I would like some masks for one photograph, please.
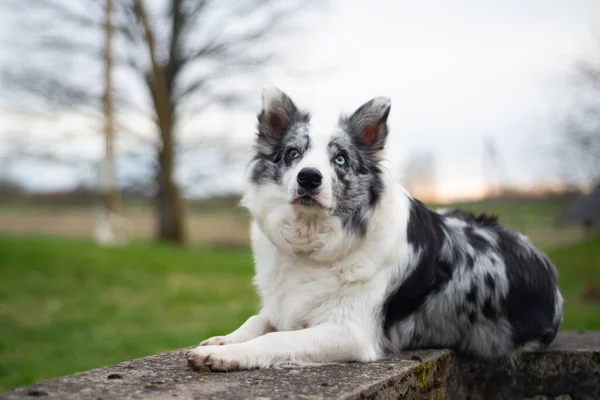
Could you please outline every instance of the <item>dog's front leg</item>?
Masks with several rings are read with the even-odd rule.
[[[272,332],[245,342],[220,346],[200,346],[188,352],[187,357],[189,365],[195,369],[206,369],[214,371],[226,371],[261,368],[353,361],[372,361],[378,358],[374,343],[368,340],[360,329],[344,324],[324,324],[302,330],[292,331]]]
[[[263,335],[274,330],[266,317],[261,315],[252,316],[243,324],[239,328],[227,335],[212,337],[200,343],[200,346],[217,345],[223,345],[244,342]]]

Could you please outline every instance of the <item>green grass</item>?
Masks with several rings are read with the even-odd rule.
[[[160,245],[136,244],[121,248],[104,249],[87,242],[63,239],[0,236],[0,391],[41,380],[168,350],[196,344],[202,339],[232,330],[257,309],[257,300],[250,282],[252,274],[251,255],[246,252],[215,252],[199,249],[183,250]]]
[[[100,248],[89,242],[66,239],[0,236],[0,391],[37,381],[198,343],[203,338],[231,331],[256,310],[257,299],[250,282],[253,273],[250,252],[218,252],[205,249],[182,249],[150,244],[134,244],[119,248]],[[600,238],[592,238],[585,242],[548,249],[549,254],[560,270],[560,285],[567,301],[563,329],[600,329],[600,304],[583,303],[579,297],[585,282],[600,281]]]
[[[561,329],[566,330],[582,329],[589,330],[600,330],[600,298],[597,298],[595,303],[582,301],[581,294],[585,284],[600,287],[600,236],[599,236],[580,243],[547,250],[548,255],[558,268],[559,274],[559,283],[565,302],[564,320]]]

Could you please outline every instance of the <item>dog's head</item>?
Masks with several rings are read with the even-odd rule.
[[[380,167],[381,155],[388,133],[387,120],[391,106],[389,98],[380,97],[370,100],[348,116],[341,116],[329,126],[317,126],[308,112],[300,110],[286,94],[276,88],[267,88],[262,93],[262,109],[258,117],[258,134],[255,142],[253,159],[250,165],[250,190],[254,199],[253,205],[245,202],[256,216],[255,207],[266,208],[262,210],[277,213],[288,221],[316,221],[317,225],[329,219],[329,230],[335,225],[331,220],[336,218],[345,233],[359,237],[366,233],[370,213],[377,204],[384,189]]]

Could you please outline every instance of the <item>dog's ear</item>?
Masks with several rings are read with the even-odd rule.
[[[298,109],[291,99],[282,91],[275,87],[269,87],[262,90],[262,110],[258,117],[259,125],[259,135],[263,135],[268,138],[275,139],[280,139],[290,127],[299,113]]]
[[[377,97],[364,104],[355,111],[350,117],[348,121],[352,132],[357,136],[360,143],[368,150],[375,151],[383,149],[388,133],[387,121],[391,107],[391,100],[386,97]]]

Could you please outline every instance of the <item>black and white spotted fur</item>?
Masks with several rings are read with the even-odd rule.
[[[350,361],[371,361],[380,359],[393,352],[416,348],[450,348],[474,357],[488,359],[505,356],[519,350],[549,345],[556,334],[562,317],[563,301],[557,286],[556,270],[548,258],[533,246],[526,237],[501,226],[494,217],[474,215],[455,210],[433,212],[398,186],[384,155],[390,102],[388,98],[376,98],[366,103],[349,116],[343,116],[325,126],[297,107],[287,95],[275,88],[263,91],[263,105],[243,204],[252,214],[252,239],[256,268],[255,284],[262,300],[261,311],[229,335],[209,339],[187,354],[191,366],[215,371]]]

